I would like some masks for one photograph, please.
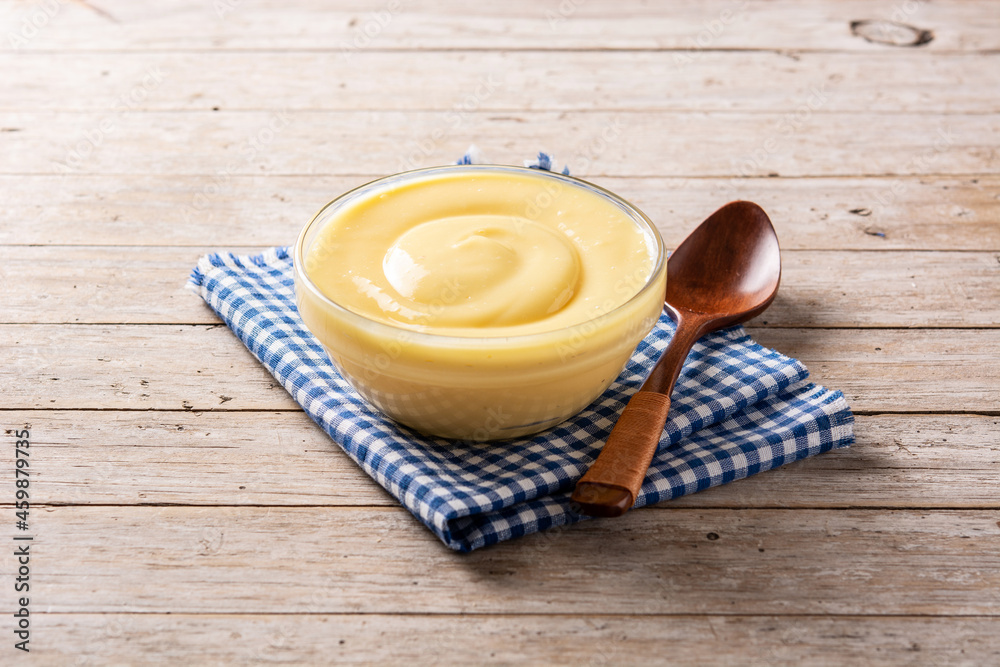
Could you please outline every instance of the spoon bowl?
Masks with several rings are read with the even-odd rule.
[[[753,202],[737,201],[723,206],[696,228],[668,259],[665,308],[678,325],[674,336],[638,392],[633,395],[612,431],[599,456],[578,483],[571,498],[583,514],[608,517],[622,515],[634,504],[660,440],[670,407],[670,395],[692,345],[705,334],[749,320],[763,312],[773,300],[780,282],[780,252],[776,234],[766,212]]]
[[[726,320],[733,324],[752,318],[768,307],[775,296],[780,280],[780,255],[777,237],[766,213],[753,202],[737,201],[723,206],[692,232],[670,256],[668,262],[668,278],[665,303],[668,309],[684,309],[689,311],[715,314],[716,323],[727,327]]]

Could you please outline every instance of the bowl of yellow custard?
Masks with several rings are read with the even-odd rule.
[[[377,180],[344,194],[323,207],[301,232],[293,252],[296,301],[303,322],[323,345],[337,370],[370,404],[395,421],[428,435],[481,442],[519,437],[545,430],[575,415],[599,397],[622,370],[636,346],[654,326],[662,310],[666,283],[666,254],[659,232],[642,212],[615,194],[582,180],[536,169],[489,165],[457,165],[409,171]]]

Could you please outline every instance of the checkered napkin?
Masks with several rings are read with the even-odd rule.
[[[574,486],[593,461],[630,396],[637,390],[676,329],[665,314],[636,350],[622,373],[603,395],[580,414],[536,436],[503,442],[471,444],[427,437],[387,419],[370,406],[338,375],[320,344],[301,322],[294,301],[292,262],[288,248],[276,248],[252,257],[220,253],[202,257],[188,281],[300,405],[360,466],[451,548],[462,552],[587,518],[575,513],[569,497]],[[853,442],[853,416],[841,393],[807,382],[808,373],[802,363],[759,345],[739,326],[705,336],[694,346],[673,393],[670,417],[635,506],[641,507],[719,485]]]

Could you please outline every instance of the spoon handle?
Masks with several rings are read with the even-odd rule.
[[[598,517],[612,517],[621,516],[633,505],[645,478],[648,468],[657,449],[670,406],[669,395],[641,390],[634,394],[619,418],[596,460],[577,484],[571,498],[578,505],[580,513]]]
[[[680,312],[672,311],[678,323],[674,336],[642,386],[632,397],[616,423],[596,460],[576,485],[571,500],[579,505],[579,512],[594,517],[619,517],[630,509],[638,496],[650,464],[657,450],[670,407],[670,395],[692,345],[705,331],[704,321],[698,316],[686,318]]]

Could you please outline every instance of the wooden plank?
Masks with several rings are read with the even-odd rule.
[[[102,664],[134,663],[138,657],[173,664],[245,664],[256,660],[305,664],[415,664],[434,656],[435,665],[499,664],[656,664],[669,654],[671,664],[789,664],[804,665],[855,664],[895,666],[902,664],[992,664],[1000,660],[1000,618],[829,616],[672,616],[436,615],[316,615],[94,614],[38,614],[31,621],[41,638],[32,653],[36,659],[59,665],[86,660]]]
[[[317,506],[395,506],[399,503],[380,488],[302,412],[199,413],[127,413],[103,411],[13,411],[4,414],[3,423],[12,428],[31,425],[33,484],[44,504],[143,504]],[[856,418],[856,445],[670,502],[665,508],[848,508],[852,507],[1000,509],[995,483],[1000,472],[997,437],[1000,418],[975,415],[863,415]],[[0,449],[0,463],[13,466],[13,450]]]
[[[784,251],[782,261],[782,288],[772,307],[754,323],[767,326],[878,327],[1000,327],[1000,253],[924,252]],[[219,318],[184,287],[185,278],[201,256],[212,248],[30,247],[0,245],[0,294],[5,306],[0,313],[0,323],[217,323]],[[260,249],[238,248],[232,250],[246,255]]]
[[[802,360],[811,371],[811,379],[820,384],[842,390],[851,406],[857,411],[931,411],[994,412],[1000,409],[1000,384],[996,383],[997,371],[987,357],[1000,358],[1000,341],[995,330],[942,330],[921,332],[913,330],[828,330],[751,328],[750,333],[762,344]]]
[[[298,409],[297,405],[277,382],[226,327],[222,324],[208,327],[174,326],[0,326],[0,346],[11,352],[13,357],[0,378],[0,392],[5,398],[5,407],[119,409],[143,410],[154,409]]]
[[[463,556],[451,552],[405,510],[380,508],[170,507],[47,507],[32,512],[36,551],[32,553],[32,578],[46,593],[46,612],[161,612],[196,611],[200,613],[348,613],[748,614],[996,615],[1000,608],[1000,530],[997,511],[719,510],[660,509],[634,512],[616,520],[594,521],[497,545]]]
[[[296,409],[296,404],[225,326],[130,325],[1,325],[0,345],[13,355],[0,378],[0,392],[8,409],[62,409],[257,410]],[[810,370],[814,381],[843,391],[853,409],[860,411],[1000,412],[1000,386],[994,380],[1000,376],[1000,329],[850,329],[750,328],[752,335],[765,345],[802,360]]]
[[[300,229],[323,204],[341,193],[384,174],[353,176],[232,176],[206,194],[205,177],[164,175],[0,175],[0,189],[6,194],[0,205],[0,244],[139,245],[173,245],[224,248],[292,244]],[[759,202],[771,216],[783,249],[826,249],[965,250],[1000,251],[1000,175],[959,179],[942,177],[681,179],[597,177],[594,181],[633,202],[656,222],[668,246],[675,248],[694,227],[720,205],[735,198]],[[530,147],[524,144],[522,158],[530,156]]]
[[[480,143],[492,160],[514,164],[522,160],[526,150],[548,149],[579,176],[798,176],[947,175],[992,173],[1000,141],[1000,116],[989,114],[824,113],[819,97],[802,101],[798,110],[784,113],[703,112],[502,112],[472,111],[456,121],[452,112],[426,111],[127,112],[11,112],[4,115],[5,132],[0,132],[1,174],[124,174],[133,173],[203,175],[202,194],[211,198],[233,174],[336,175],[391,172],[454,161],[471,143]]]
[[[31,470],[38,478],[31,483],[46,504],[124,504],[369,505],[398,506],[398,502],[373,481],[303,412],[172,413],[103,411],[21,412],[6,413],[2,422],[9,427],[31,425]],[[0,449],[0,460],[13,462],[13,452]]]
[[[871,19],[896,21],[933,32],[935,38],[921,50],[988,50],[1000,47],[998,18],[979,3],[966,0],[941,3],[849,0],[812,3],[807,6],[787,0],[777,2],[721,0],[678,7],[656,3],[629,3],[623,7],[575,0],[521,0],[505,3],[503,9],[453,0],[429,2],[403,0],[375,3],[359,0],[338,3],[334,8],[318,0],[289,5],[278,0],[221,0],[215,4],[187,0],[164,7],[120,0],[102,0],[97,11],[87,3],[65,3],[37,21],[38,30],[25,29],[22,24],[39,10],[29,3],[7,3],[0,21],[22,40],[3,39],[3,48],[31,50],[321,49],[350,55],[363,49],[481,49],[485,48],[584,49],[708,49],[851,50],[875,52],[898,48],[872,43],[852,34],[851,21]]]
[[[677,52],[567,52],[553,58],[537,52],[423,53],[416,59],[410,53],[362,51],[348,61],[342,54],[327,52],[270,52],[252,55],[242,52],[136,53],[123,58],[121,53],[0,52],[0,69],[8,73],[0,83],[0,109],[10,111],[61,110],[106,112],[123,103],[133,110],[272,110],[433,109],[453,112],[454,123],[470,110],[511,111],[598,110],[795,112],[819,90],[825,95],[824,110],[853,113],[859,110],[890,112],[995,112],[1000,106],[997,96],[983,93],[1000,89],[1000,54],[938,54],[929,59],[921,50],[869,53],[712,52],[699,54],[679,63]]]
[[[755,323],[759,325],[853,327],[906,326],[1000,326],[1000,255],[995,253],[897,252],[832,252],[786,251],[782,256],[782,286],[773,304]],[[982,313],[971,317],[970,312]]]
[[[5,307],[0,322],[41,321],[56,323],[218,323],[219,317],[190,291],[185,288],[186,279],[202,254],[211,250],[142,248],[56,247],[0,247],[0,295]]]

